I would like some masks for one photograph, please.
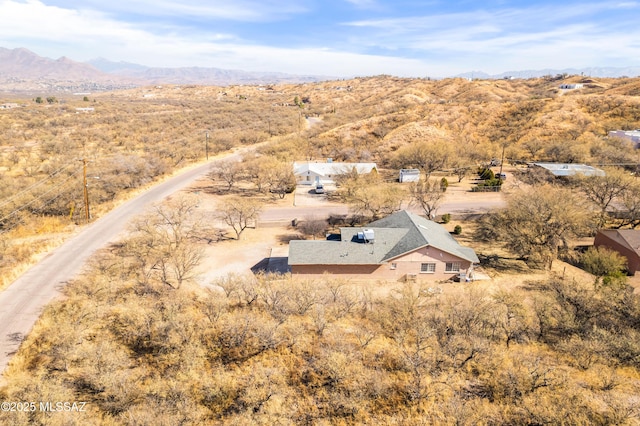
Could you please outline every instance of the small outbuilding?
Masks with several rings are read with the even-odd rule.
[[[420,178],[420,173],[419,169],[401,169],[399,173],[399,182],[401,183],[418,182]]]

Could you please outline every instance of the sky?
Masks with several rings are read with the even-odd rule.
[[[474,1],[422,0],[153,0],[0,0],[0,47],[28,49],[39,55],[54,59],[64,56],[79,62],[100,58],[158,67],[210,67],[239,70],[339,77],[367,76],[383,74],[405,77],[444,77],[475,71],[497,74],[512,71],[596,67],[640,66],[640,1],[606,0],[567,2],[544,0],[516,1],[502,0]]]

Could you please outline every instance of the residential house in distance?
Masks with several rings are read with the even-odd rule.
[[[305,185],[326,184],[331,184],[335,183],[334,179],[336,176],[351,172],[355,170],[358,174],[362,174],[377,173],[377,163],[352,163],[334,162],[329,160],[326,162],[294,162],[293,169],[298,184]]]
[[[595,236],[594,247],[605,247],[619,253],[627,259],[627,270],[630,275],[634,275],[640,268],[640,230],[626,229],[618,230],[599,230]]]
[[[583,88],[585,86],[581,83],[573,83],[571,84],[562,84],[558,87],[561,89],[566,90],[574,90]]]
[[[565,177],[580,174],[586,176],[605,176],[605,172],[603,170],[583,164],[565,163],[532,163],[531,166],[539,167],[548,171],[556,177]]]
[[[373,222],[364,227],[348,227],[340,228],[340,235],[330,236],[325,241],[296,240],[290,241],[288,262],[294,275],[321,276],[326,273],[345,278],[391,280],[443,280],[459,277],[463,280],[473,279],[473,268],[479,261],[473,249],[460,245],[442,225],[406,211],[400,211],[382,219]]]
[[[420,173],[419,169],[401,169],[399,173],[399,182],[401,183],[418,182],[420,178]]]
[[[626,131],[623,130],[609,131],[608,134],[609,137],[615,137],[631,141],[634,145],[635,148],[640,148],[640,129],[636,130]]]

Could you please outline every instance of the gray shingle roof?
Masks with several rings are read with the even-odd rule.
[[[364,228],[341,228],[341,241],[291,241],[289,249],[289,265],[336,264],[380,264],[422,247],[430,246],[464,259],[476,263],[480,262],[473,249],[461,246],[441,225],[405,211],[400,211],[385,218],[371,223]],[[357,234],[365,229],[372,229],[375,235],[375,243],[365,243],[358,240]]]

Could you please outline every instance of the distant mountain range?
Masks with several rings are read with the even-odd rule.
[[[24,48],[8,49],[0,47],[0,91],[33,93],[58,92],[102,91],[156,84],[180,84],[213,85],[296,83],[324,81],[338,78],[325,76],[303,75],[269,72],[252,72],[214,68],[195,67],[175,68],[157,68],[124,62],[115,62],[104,59],[97,59],[84,63],[74,61],[66,57],[62,57],[56,60],[40,56]],[[551,69],[507,72],[495,75],[477,71],[457,75],[456,77],[484,79],[529,78],[560,74],[581,75],[596,77],[631,77],[640,76],[640,67],[629,67],[623,68],[607,67],[605,68],[593,68],[557,70]]]
[[[154,84],[191,84],[214,85],[245,84],[261,84],[314,82],[332,79],[332,77],[322,76],[305,76],[271,72],[252,72],[214,68],[196,67],[169,68],[147,67],[142,65],[124,62],[114,62],[102,58],[92,60],[87,63],[104,72],[112,75],[139,80]]]
[[[565,74],[570,75],[581,75],[593,77],[604,78],[636,77],[640,75],[640,67],[589,67],[580,69],[572,68],[559,70],[555,69],[512,71],[492,75],[479,71],[469,72],[457,75],[456,77],[479,79],[494,79],[517,78],[523,79],[540,77],[550,75],[552,76]]]
[[[17,92],[56,91],[111,90],[153,84],[186,84],[209,85],[256,84],[292,83],[314,82],[332,79],[325,76],[304,76],[281,73],[263,72],[252,72],[199,67],[179,68],[155,68],[124,62],[114,62],[103,59],[96,59],[85,63],[77,62],[65,57],[56,60],[42,57],[24,48],[8,49],[0,47],[0,90]]]

